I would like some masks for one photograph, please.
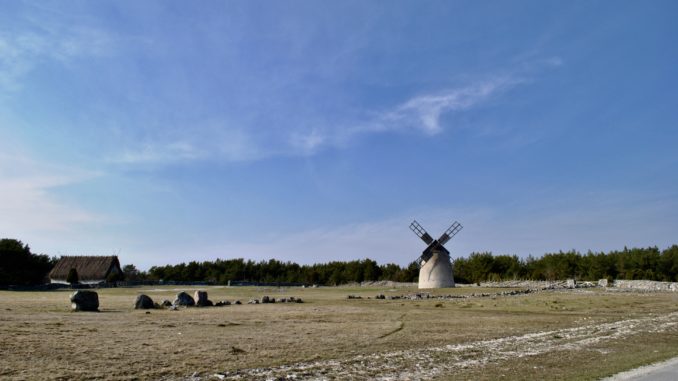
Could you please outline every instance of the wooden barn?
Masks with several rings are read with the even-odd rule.
[[[107,281],[110,276],[122,275],[122,270],[117,256],[63,256],[56,264],[49,274],[50,282],[55,283],[68,284],[67,279],[69,272],[74,268],[77,272],[79,282],[85,284],[99,284]]]

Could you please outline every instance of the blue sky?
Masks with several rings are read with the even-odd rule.
[[[603,250],[678,243],[678,26],[676,1],[516,1],[338,2],[208,1],[192,4],[176,1],[42,1],[36,2],[0,1],[0,236],[22,239],[36,251],[52,255],[120,253],[121,261],[142,267],[193,260],[242,257],[256,260],[272,258],[307,263],[367,258],[407,265],[425,248],[407,228],[414,217],[435,236],[457,219],[465,229],[448,244],[455,258],[477,250],[525,256],[560,250]]]

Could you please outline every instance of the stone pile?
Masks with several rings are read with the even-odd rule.
[[[303,303],[303,300],[300,298],[292,296],[288,297],[278,298],[277,299],[269,296],[262,296],[262,299],[256,299],[256,298],[248,300],[248,304],[261,304],[284,303]]]
[[[184,291],[177,293],[174,301],[164,300],[159,304],[154,302],[148,295],[142,294],[137,295],[134,302],[134,309],[141,309],[145,310],[166,308],[170,310],[179,310],[179,307],[207,307],[214,306],[219,307],[243,304],[239,299],[232,302],[227,300],[222,300],[215,303],[208,299],[208,295],[206,291],[199,290],[194,292],[194,298]],[[97,292],[86,290],[79,290],[70,295],[71,307],[74,311],[98,311],[99,303]],[[278,298],[277,299],[269,296],[264,296],[260,299],[251,299],[248,304],[292,303],[303,303],[302,299],[294,296]]]
[[[373,299],[382,300],[443,300],[463,299],[470,298],[487,297],[510,296],[529,294],[535,292],[534,290],[527,289],[525,290],[514,290],[495,293],[474,293],[466,295],[454,295],[450,294],[446,295],[432,295],[428,293],[417,293],[405,295],[391,295],[377,294]],[[348,295],[347,299],[355,300],[358,299],[362,299],[362,296]],[[368,299],[372,299],[370,296]]]

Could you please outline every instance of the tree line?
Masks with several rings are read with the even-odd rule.
[[[636,248],[605,252],[588,252],[584,254],[575,251],[548,253],[540,257],[521,258],[516,255],[494,255],[489,252],[475,253],[454,260],[454,278],[459,283],[521,279],[530,280],[560,280],[569,278],[594,281],[600,279],[640,279],[660,281],[678,281],[678,245],[674,245],[662,251],[656,247]],[[230,281],[269,283],[297,283],[327,285],[336,285],[354,282],[387,280],[401,282],[417,282],[419,269],[415,261],[404,267],[392,263],[379,265],[376,261],[370,259],[343,261],[306,265],[272,259],[267,261],[255,261],[240,258],[200,262],[194,261],[173,265],[155,266],[146,271],[140,271],[131,263],[122,268],[126,280],[200,281],[226,285]],[[22,285],[43,283],[57,259],[43,254],[32,254],[28,245],[14,239],[0,239],[0,285]]]
[[[240,281],[266,283],[296,283],[330,285],[336,285],[354,282],[389,280],[401,282],[415,282],[418,275],[417,263],[413,263],[406,267],[401,267],[395,264],[378,265],[376,261],[369,259],[340,262],[336,261],[322,264],[304,265],[272,259],[258,262],[239,258],[237,259],[182,263],[177,265],[154,266],[143,276],[148,279],[179,281],[193,281],[197,280],[220,284],[226,284],[230,281]]]
[[[56,263],[57,259],[41,254],[33,254],[29,246],[16,239],[0,239],[0,285],[27,285],[43,283],[48,273]]]
[[[513,255],[493,255],[488,252],[470,254],[468,258],[459,258],[454,261],[454,279],[461,283],[474,283],[484,281],[494,281],[520,279],[533,280],[555,280],[572,279],[593,281],[604,278],[609,280],[620,279],[633,280],[638,279],[658,281],[678,281],[678,244],[661,251],[657,247],[637,248],[606,252],[588,252],[584,254],[575,251],[548,253],[538,258],[531,256],[523,259]]]
[[[639,279],[661,281],[678,281],[678,244],[661,251],[657,247],[637,248],[606,252],[588,252],[584,254],[575,251],[548,253],[540,257],[521,258],[516,255],[494,255],[489,252],[475,253],[454,260],[454,278],[459,283],[521,279],[530,280],[560,280],[569,278],[593,281],[600,279]],[[323,264],[305,265],[274,260],[256,262],[242,259],[232,259],[201,262],[193,262],[154,267],[144,274],[145,278],[181,281],[201,280],[221,284],[234,280],[256,282],[284,282],[331,285],[353,282],[386,280],[402,282],[416,282],[418,277],[418,267],[415,261],[404,267],[394,264],[378,265],[375,261],[368,259],[344,262],[332,262]]]

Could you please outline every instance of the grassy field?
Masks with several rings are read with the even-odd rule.
[[[157,301],[172,299],[180,289],[192,293],[197,287],[170,287],[99,289],[101,313],[69,312],[69,291],[33,292],[0,292],[0,379],[185,379],[193,377],[204,379],[265,379],[294,375],[302,379],[596,379],[644,364],[678,356],[678,293],[643,293],[590,290],[552,291],[516,296],[473,297],[445,300],[367,300],[379,293],[397,295],[414,293],[415,289],[361,288],[310,288],[202,287],[213,301],[239,299],[245,303],[252,297],[302,297],[304,304],[233,305],[221,307],[139,311],[132,308],[136,294],[145,293]],[[436,295],[466,295],[507,291],[487,288],[461,287],[432,292]],[[348,294],[361,295],[365,299],[347,300]]]

